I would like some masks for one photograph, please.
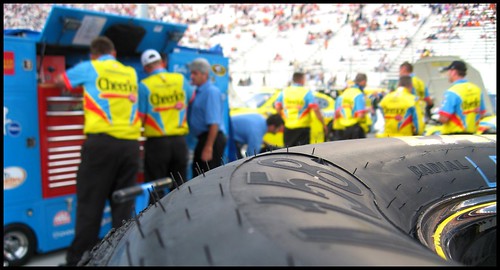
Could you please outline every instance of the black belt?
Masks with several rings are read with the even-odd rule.
[[[447,133],[442,135],[474,135],[474,133],[458,132],[454,133]]]
[[[86,133],[85,135],[88,137],[112,137],[112,136],[106,133]]]
[[[166,135],[164,136],[160,136],[150,137],[146,137],[147,140],[156,140],[160,139],[177,138],[181,138],[187,136],[185,135]]]

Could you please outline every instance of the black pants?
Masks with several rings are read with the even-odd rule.
[[[98,243],[104,208],[107,198],[110,203],[112,218],[112,228],[119,228],[122,224],[122,220],[127,220],[131,218],[134,204],[134,200],[122,203],[115,203],[111,200],[113,191],[136,185],[139,163],[140,144],[138,140],[121,140],[105,134],[93,135],[89,134],[82,146],[81,153],[81,163],[77,172],[76,195],[77,200],[76,215],[75,237],[67,251],[66,259],[68,265],[76,265],[86,250],[90,251],[92,247]]]
[[[283,137],[284,135],[284,143],[285,147],[290,147],[309,144],[310,142],[310,127],[302,128],[289,129],[285,127],[284,130]]]
[[[235,141],[234,140],[236,151],[236,155],[237,159],[240,159],[244,157],[242,154],[242,148],[244,145],[245,144]]]
[[[149,137],[144,143],[145,158],[144,161],[144,172],[145,182],[149,182],[163,178],[169,177],[180,186],[183,182],[187,181],[188,153],[188,148],[185,136],[165,136],[161,137]],[[165,195],[163,191],[159,189],[158,194],[160,198]]]
[[[442,134],[443,135],[473,135],[474,133],[458,132],[454,132],[456,133],[452,133]]]
[[[333,130],[331,138],[331,141],[335,141],[342,140],[344,136],[344,130]]]
[[[226,144],[226,139],[225,134],[219,131],[216,138],[214,142],[213,149],[212,159],[210,161],[206,162],[201,159],[202,152],[208,136],[208,131],[198,136],[198,141],[194,153],[192,165],[192,172],[193,178],[209,170],[217,167],[222,165],[224,151]]]
[[[355,124],[355,125],[347,127],[342,131],[339,132],[340,140],[366,138],[366,135],[363,129],[359,124]]]

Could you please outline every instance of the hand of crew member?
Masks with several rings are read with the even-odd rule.
[[[328,135],[329,131],[327,125],[323,124],[323,127],[325,142]]]
[[[212,160],[213,152],[213,148],[209,146],[205,146],[202,151],[201,159],[208,162],[208,161]]]

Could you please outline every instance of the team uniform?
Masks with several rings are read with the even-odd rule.
[[[286,88],[280,93],[275,102],[275,106],[282,106],[283,110],[281,115],[284,120],[284,144],[288,147],[302,145],[310,143],[310,139],[311,111],[318,106],[315,102],[313,92],[302,86],[294,83],[292,86]]]
[[[259,153],[262,147],[263,138],[267,131],[267,126],[266,119],[262,115],[255,113],[250,114],[244,114],[233,116],[231,117],[231,121],[233,132],[234,139],[236,143],[237,150],[237,155],[238,159],[243,157],[241,153],[241,149],[243,145],[247,144],[247,155],[251,155]]]
[[[451,119],[447,123],[443,124],[442,134],[473,134],[477,131],[480,119],[486,110],[485,107],[483,93],[479,87],[465,79],[461,79],[454,82],[452,86],[449,89],[445,91],[444,98],[439,113]]]
[[[374,108],[372,104],[372,99],[368,96],[364,94],[365,98],[365,109],[367,113],[364,116],[364,117],[359,120],[359,124],[363,130],[365,134],[369,133],[371,129],[373,122],[372,117],[372,113],[374,113]]]
[[[412,77],[412,83],[413,87],[411,90],[411,94],[415,95],[420,100],[427,101],[431,99],[428,89],[423,81],[414,74],[409,75]]]
[[[186,137],[189,132],[187,120],[187,107],[188,95],[192,90],[190,85],[185,80],[183,75],[178,73],[168,73],[165,68],[155,70],[139,83],[139,112],[144,118],[144,136],[148,139],[144,142],[145,158],[144,174],[146,183],[147,182],[166,177],[173,177],[177,184],[181,185],[183,181],[186,181],[187,167],[189,158]]]
[[[85,122],[84,127],[84,132],[87,137],[82,146],[81,153],[81,163],[78,169],[76,187],[77,201],[75,238],[67,251],[67,263],[73,263],[80,258],[85,250],[90,250],[98,241],[98,235],[101,225],[102,215],[107,198],[111,204],[112,220],[112,227],[117,228],[122,225],[122,220],[130,219],[133,201],[116,204],[111,199],[112,192],[119,189],[130,187],[135,185],[139,168],[139,142],[141,123],[139,116],[137,103],[138,89],[137,75],[134,68],[123,65],[110,55],[104,55],[95,60],[82,62],[62,74],[67,89],[72,89],[77,86],[83,86],[84,90],[83,101]]]
[[[193,158],[192,169],[193,177],[203,173],[197,170],[198,167],[205,172],[218,166],[222,165],[222,160],[226,143],[226,131],[223,119],[223,98],[219,89],[209,81],[207,81],[196,89],[190,101],[190,105],[188,109],[188,123],[192,134],[197,137],[198,141],[196,145]],[[213,158],[208,162],[206,162],[201,159],[203,148],[207,139],[209,128],[211,124],[218,124],[219,130],[213,146]]]
[[[409,93],[404,87],[398,87],[396,90],[386,95],[378,105],[382,108],[382,112],[385,121],[383,137],[396,136],[410,136],[419,134],[421,129],[418,112],[417,111],[417,102],[418,98],[414,95]]]
[[[413,73],[409,75],[412,77],[412,82],[413,88],[411,89],[411,93],[417,97],[417,106],[419,106],[419,113],[421,113],[421,116],[419,117],[421,120],[420,127],[421,125],[420,133],[418,133],[418,135],[422,135],[425,128],[425,114],[427,105],[427,101],[430,101],[431,99],[428,89],[428,88],[423,81],[414,74]]]
[[[338,97],[335,103],[335,120],[333,121],[338,121],[338,125],[345,128],[341,133],[340,139],[346,139],[365,138],[366,134],[360,124],[363,120],[360,116],[363,112],[367,112],[366,107],[366,103],[365,96],[357,84],[347,89]]]

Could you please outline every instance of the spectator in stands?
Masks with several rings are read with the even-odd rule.
[[[432,56],[432,54],[430,50],[426,48],[425,47],[422,51],[421,56],[420,54],[420,58],[423,58]]]
[[[473,83],[465,79],[467,67],[464,61],[453,61],[450,65],[442,69],[442,72],[447,72],[449,81],[453,85],[445,91],[443,101],[440,108],[439,115],[439,120],[443,125],[442,134],[473,134],[477,131],[480,120],[486,111],[482,89]]]

